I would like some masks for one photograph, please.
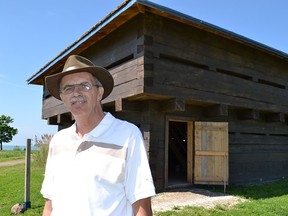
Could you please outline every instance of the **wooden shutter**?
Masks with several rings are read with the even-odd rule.
[[[195,122],[195,163],[194,184],[200,184],[227,185],[228,181],[228,131],[228,122]]]

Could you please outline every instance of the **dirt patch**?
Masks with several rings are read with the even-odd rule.
[[[208,208],[213,208],[217,205],[224,205],[230,207],[240,202],[247,201],[243,199],[223,193],[213,192],[203,189],[185,188],[182,189],[175,189],[171,191],[159,193],[156,196],[152,198],[152,207],[154,212],[164,211],[171,210],[176,207],[191,206],[198,206]]]
[[[19,164],[24,164],[25,162],[25,160],[24,159],[21,159],[17,160],[13,160],[2,162],[0,162],[0,167],[9,166],[11,166]]]

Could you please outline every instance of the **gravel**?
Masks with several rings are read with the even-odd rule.
[[[233,196],[223,193],[215,192],[211,192],[207,190],[202,189],[190,188],[183,188],[181,189],[176,189],[165,192],[159,193],[154,197],[152,199],[152,207],[154,212],[165,211],[185,206],[195,206],[207,208],[213,208],[217,205],[224,205],[230,207],[240,202],[243,202],[247,200],[237,197]]]

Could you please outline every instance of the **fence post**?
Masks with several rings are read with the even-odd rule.
[[[30,171],[31,153],[31,139],[27,139],[26,148],[26,153],[25,170],[25,186],[24,203],[24,209],[26,209],[31,208],[30,195]]]

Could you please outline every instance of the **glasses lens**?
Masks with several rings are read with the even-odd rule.
[[[90,83],[84,82],[86,83],[82,83],[79,85],[81,89],[81,91],[87,91],[91,90],[92,86]]]
[[[68,94],[72,93],[75,87],[74,85],[66,85],[66,87],[65,85],[61,91],[62,94]]]
[[[64,86],[62,90],[61,91],[62,94],[70,94],[74,91],[75,87],[78,87],[78,90],[87,92],[88,91],[92,89],[93,85],[91,85],[91,84],[87,82],[83,82],[83,83],[72,85],[68,85]]]

